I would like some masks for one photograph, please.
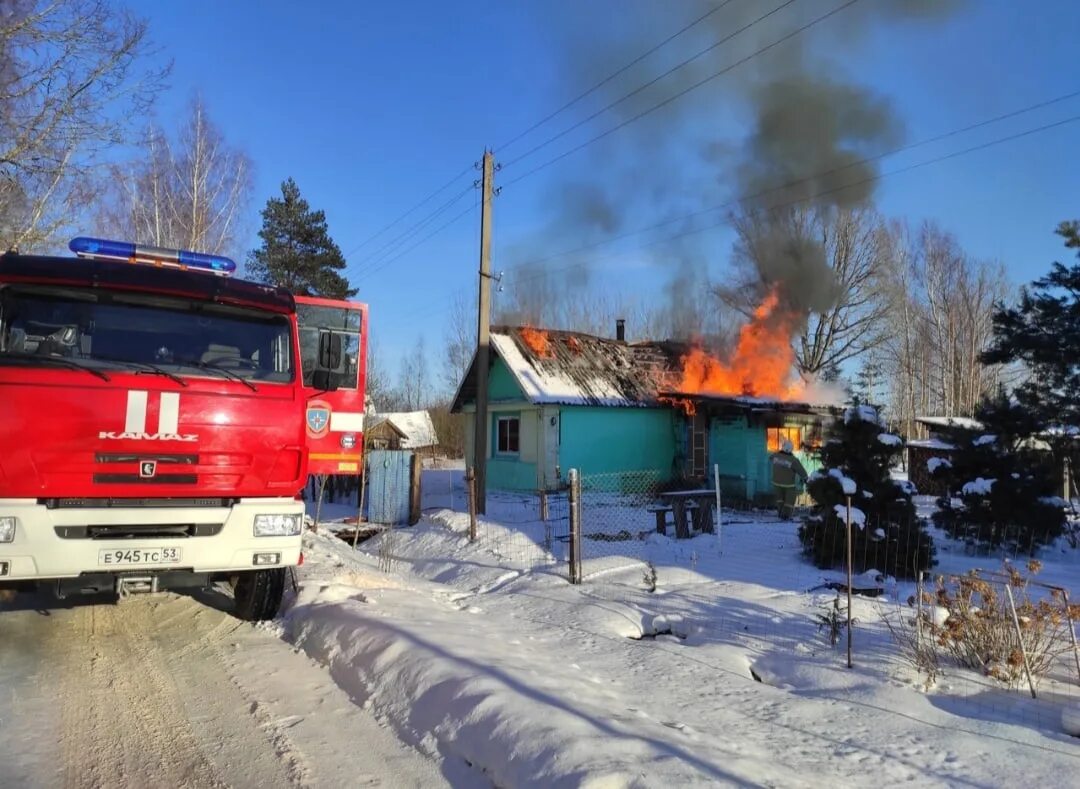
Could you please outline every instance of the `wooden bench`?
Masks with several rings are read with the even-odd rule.
[[[646,508],[648,512],[654,513],[656,520],[656,533],[666,536],[667,518],[668,514],[673,512],[673,507],[662,505],[651,505]]]

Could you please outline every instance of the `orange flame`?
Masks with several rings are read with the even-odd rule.
[[[534,354],[541,358],[552,358],[553,354],[550,346],[550,342],[548,333],[542,330],[529,327],[523,327],[520,331],[520,336],[524,342]]]
[[[678,385],[678,392],[686,394],[711,394],[733,396],[743,395],[769,397],[785,400],[795,399],[804,391],[805,385],[794,373],[794,351],[790,343],[797,327],[798,316],[781,308],[778,294],[774,289],[756,309],[751,320],[741,328],[736,347],[729,360],[722,361],[699,347],[694,348],[682,358],[681,380]]]
[[[682,410],[685,415],[689,417],[695,416],[697,412],[696,405],[694,401],[684,397],[670,396],[661,396],[656,399],[662,403],[668,404],[677,409]]]

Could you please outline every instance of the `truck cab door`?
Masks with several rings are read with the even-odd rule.
[[[307,398],[306,429],[309,452],[309,468],[311,474],[359,475],[362,470],[366,356],[367,344],[367,305],[361,303],[304,296],[296,296],[301,362],[304,392]],[[315,373],[318,366],[320,337],[327,331],[341,338],[342,356],[340,367],[330,372],[332,385],[328,390],[315,387]]]

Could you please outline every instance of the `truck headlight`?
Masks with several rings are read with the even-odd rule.
[[[268,536],[295,536],[300,534],[302,521],[300,515],[292,514],[274,514],[272,515],[256,515],[254,521],[254,533],[255,537]]]
[[[0,517],[0,543],[9,543],[13,542],[15,534],[17,519],[13,516]]]

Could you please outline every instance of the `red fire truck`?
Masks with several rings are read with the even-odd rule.
[[[285,290],[229,278],[236,264],[218,256],[83,238],[71,241],[76,257],[0,255],[0,588],[22,589],[46,583],[59,594],[112,591],[120,595],[231,582],[239,617],[254,620],[272,618],[280,605],[287,567],[300,563],[304,505],[299,495],[308,474],[308,431],[322,426],[322,404],[307,405],[311,392],[331,393],[348,372],[347,333],[319,328],[304,330],[306,354],[301,352],[296,300]],[[362,349],[362,321],[352,347]],[[344,419],[350,431],[360,423]]]

